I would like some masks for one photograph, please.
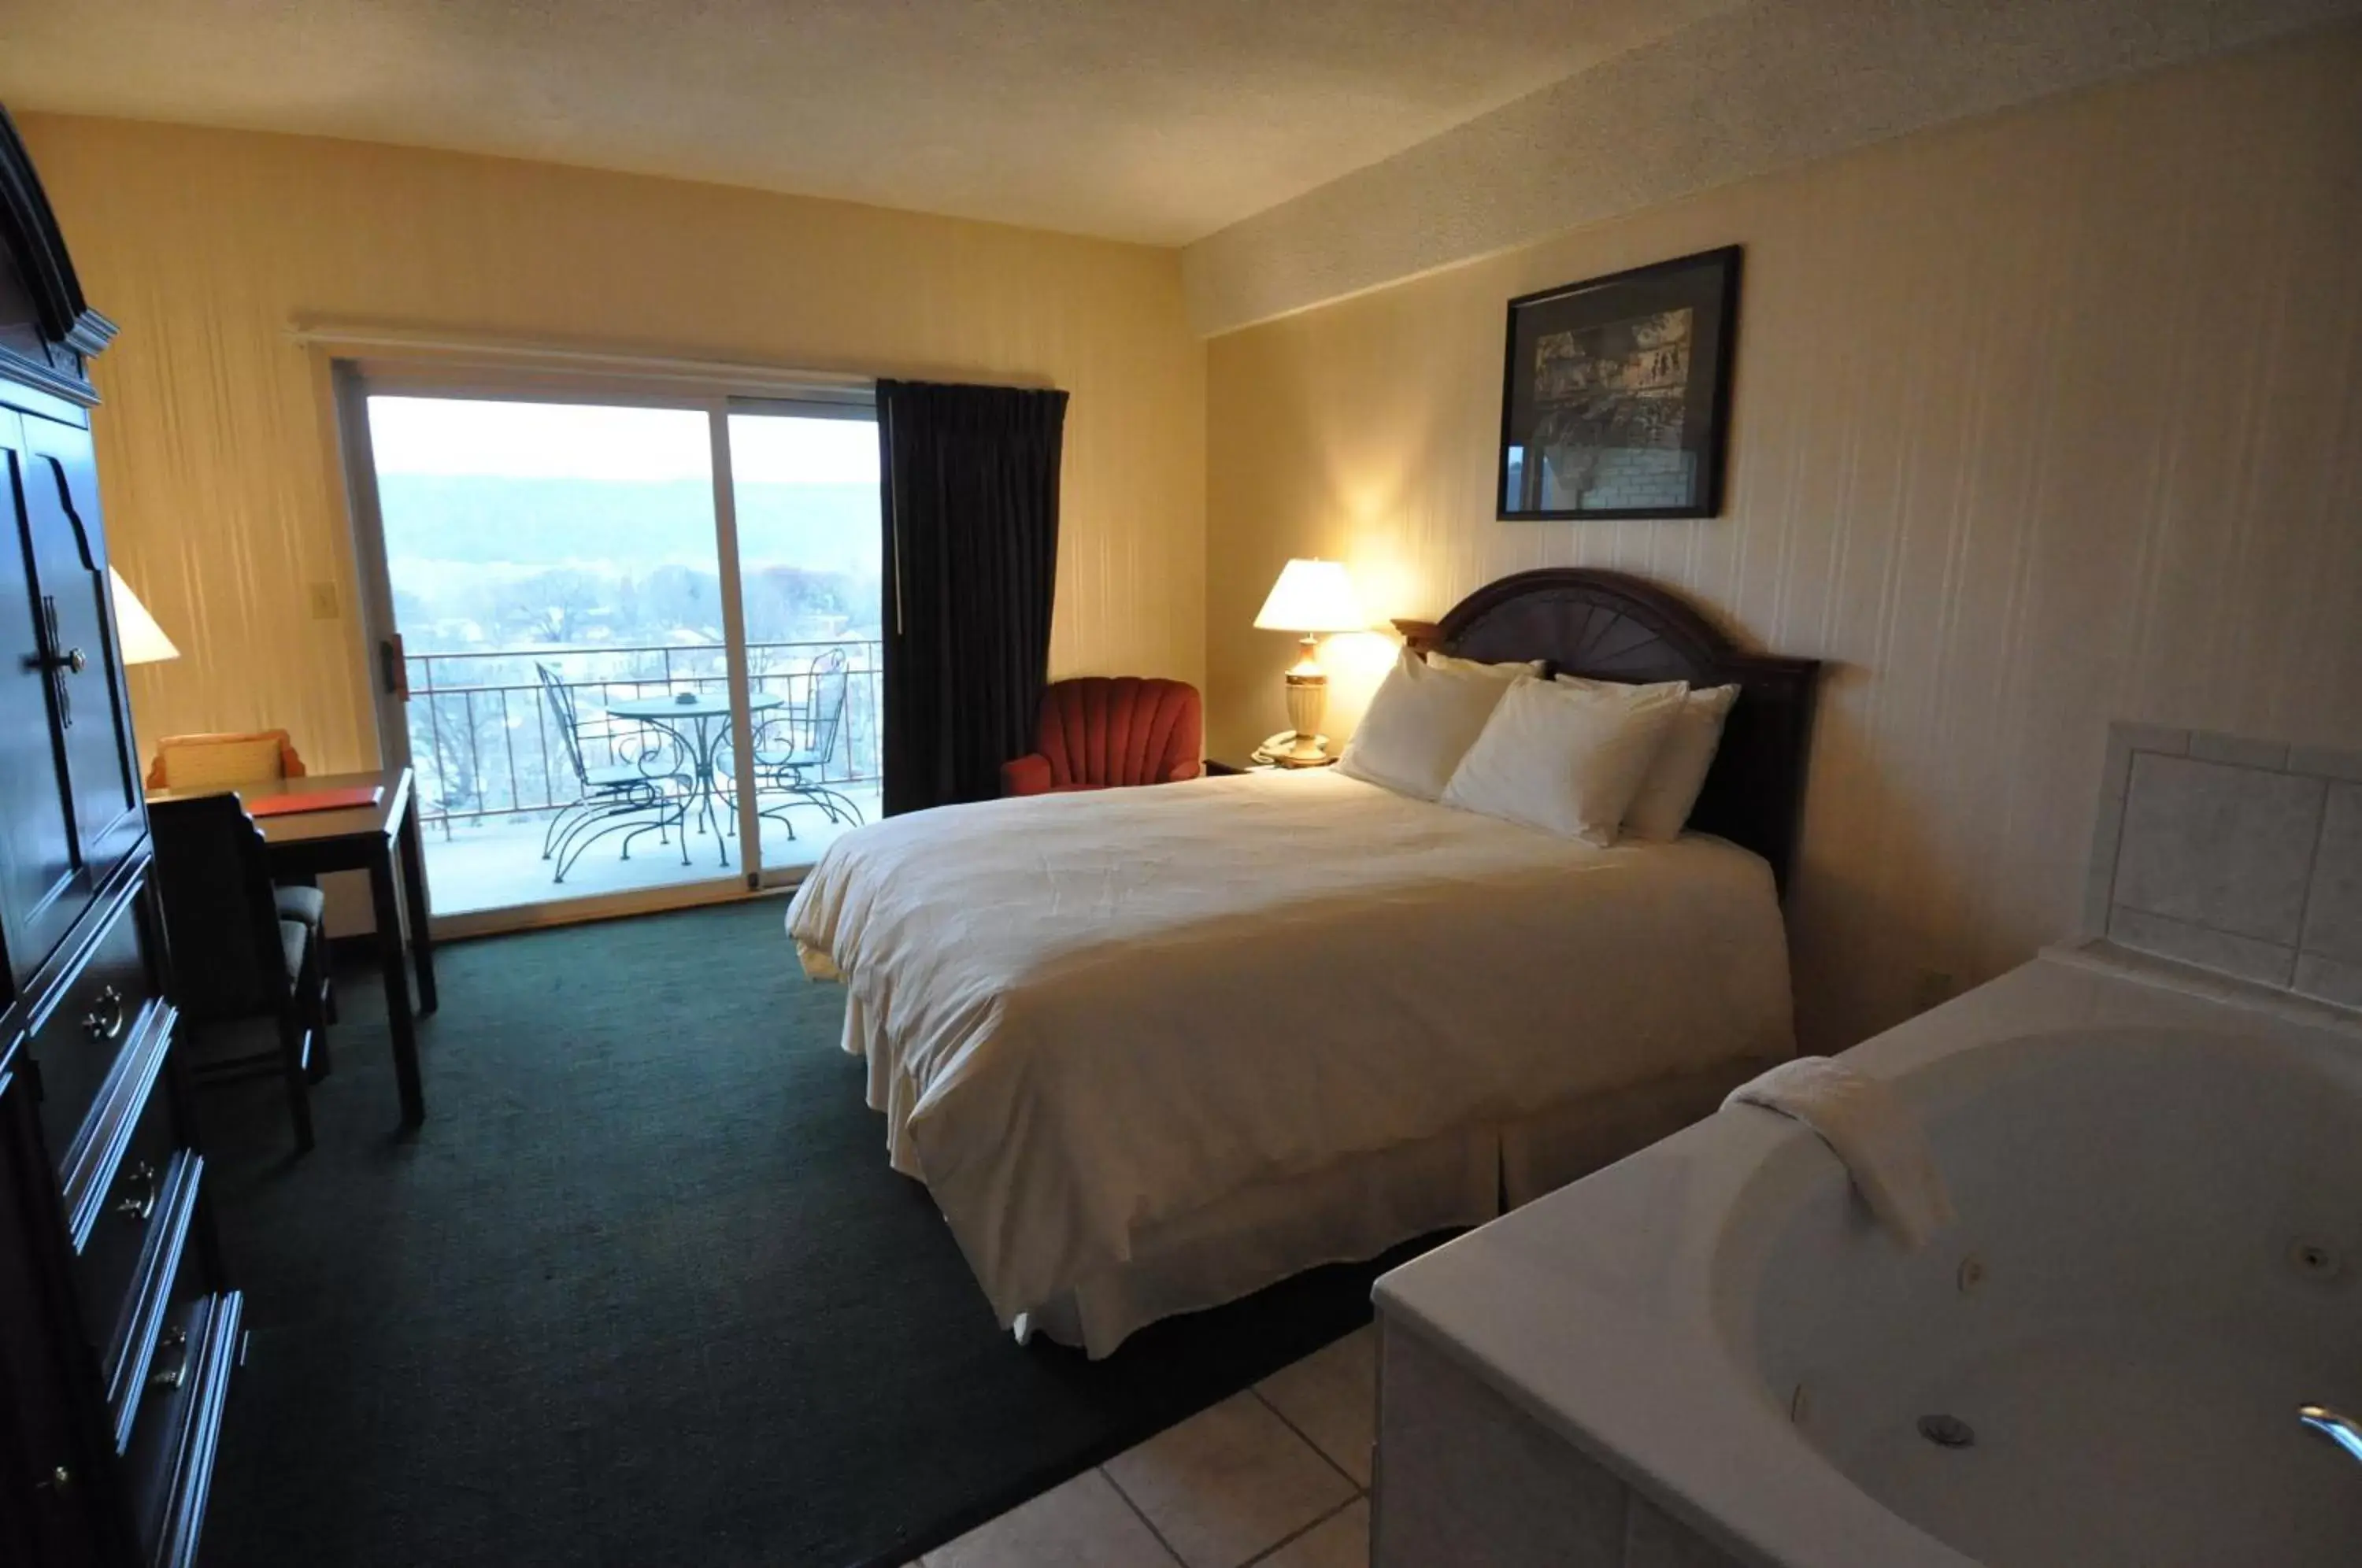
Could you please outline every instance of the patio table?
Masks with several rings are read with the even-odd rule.
[[[726,803],[717,810],[723,793],[717,761],[730,727],[731,704],[727,697],[698,693],[687,702],[673,695],[608,701],[604,712],[613,718],[646,724],[667,733],[680,745],[690,765],[688,791],[682,798],[677,823],[682,827],[684,865],[688,863],[686,828],[692,809],[698,815],[701,834],[712,825],[723,867],[730,864],[723,826],[729,814]],[[783,694],[758,690],[748,694],[749,711],[758,713],[780,706],[785,701]]]

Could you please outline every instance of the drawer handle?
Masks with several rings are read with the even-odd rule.
[[[151,1218],[159,1202],[160,1187],[158,1174],[153,1165],[141,1161],[127,1171],[124,1177],[127,1187],[136,1184],[143,1187],[143,1191],[120,1198],[115,1206],[116,1214],[144,1223]]]
[[[178,1352],[177,1357],[171,1366],[154,1365],[149,1378],[149,1386],[153,1389],[175,1391],[182,1387],[187,1376],[189,1354],[186,1329],[176,1325],[165,1331],[159,1346],[159,1357],[168,1351]]]
[[[116,986],[110,984],[104,987],[82,1021],[82,1027],[91,1041],[112,1040],[120,1035],[126,1020],[126,999]]]

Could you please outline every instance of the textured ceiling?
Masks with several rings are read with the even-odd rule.
[[[38,109],[350,137],[703,179],[1167,245],[1197,238],[1708,15],[1737,7],[1732,0],[0,0],[0,103]]]
[[[1189,245],[1183,264],[1194,326],[1209,336],[1713,188],[1920,129],[2362,15],[2362,0],[1762,0],[1651,41]]]

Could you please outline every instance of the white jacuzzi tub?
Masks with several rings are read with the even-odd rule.
[[[2362,1464],[2296,1419],[2299,1405],[2323,1403],[2362,1419],[2362,1029],[2209,999],[2058,957],[2031,964],[1859,1048],[1847,1060],[1893,1083],[1925,1120],[1961,1220],[1923,1252],[1904,1253],[1869,1218],[1833,1156],[1804,1128],[1752,1108],[1725,1112],[1387,1276],[1378,1289],[1384,1313],[1425,1336],[1722,1554],[1794,1568],[2237,1564],[2295,1568],[2362,1563]],[[1974,1441],[1947,1448],[1921,1434],[1923,1418],[1948,1418]]]

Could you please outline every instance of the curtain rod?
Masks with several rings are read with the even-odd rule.
[[[621,373],[647,379],[717,384],[749,392],[775,390],[867,398],[875,387],[875,376],[730,361],[656,355],[491,338],[471,338],[400,328],[326,323],[290,326],[286,337],[294,346],[338,350],[368,350],[458,359],[508,368],[593,373]]]

